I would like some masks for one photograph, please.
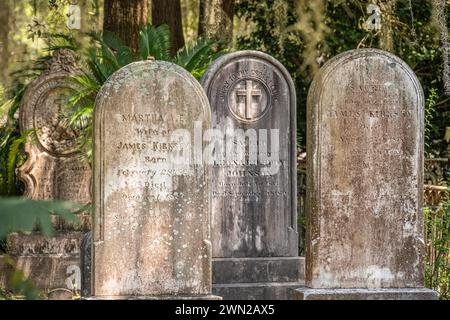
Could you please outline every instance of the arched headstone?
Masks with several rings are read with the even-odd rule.
[[[177,65],[161,61],[134,62],[114,73],[103,86],[97,98],[94,121],[94,190],[95,210],[92,255],[92,295],[96,298],[211,298],[210,197],[210,178],[208,168],[199,158],[204,143],[196,136],[210,127],[210,113],[208,101],[200,85],[191,74]]]
[[[19,176],[26,186],[25,195],[33,199],[63,199],[85,204],[91,202],[91,169],[87,160],[82,158],[77,151],[77,137],[81,134],[69,125],[69,97],[81,89],[70,77],[76,75],[79,71],[72,53],[64,48],[54,53],[54,55],[47,64],[47,68],[41,76],[29,85],[24,95],[20,109],[20,129],[22,133],[31,131],[29,140],[24,147],[28,156],[26,162],[19,170]]]
[[[424,100],[421,86],[414,73],[405,62],[390,53],[373,49],[362,49],[346,52],[330,60],[315,77],[308,96],[308,124],[307,155],[308,159],[306,284],[309,288],[298,290],[298,297],[302,299],[413,299],[436,298],[436,293],[424,288],[424,267],[423,260],[424,248],[422,202],[423,192],[423,158]]]
[[[296,97],[294,84],[287,70],[273,57],[258,51],[240,51],[222,56],[209,67],[201,80],[211,105],[212,113],[212,126],[220,140],[217,144],[212,171],[213,190],[212,201],[213,280],[215,293],[227,299],[288,299],[291,288],[295,288],[302,284],[303,259],[298,256],[297,210],[296,187]],[[233,150],[241,150],[241,158],[233,154]]]

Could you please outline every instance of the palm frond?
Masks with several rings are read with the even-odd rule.
[[[183,47],[177,54],[175,58],[174,62],[183,67],[189,71],[193,70],[198,65],[206,59],[207,54],[212,52],[211,46],[215,43],[213,40],[199,39],[192,44],[193,45]]]
[[[16,176],[15,167],[16,169],[16,164],[19,152],[25,141],[25,137],[20,137],[12,142],[10,146],[8,155],[7,164],[7,191],[8,195],[13,195],[15,190]]]
[[[130,48],[126,46],[122,46],[121,48],[120,46],[115,55],[116,55],[119,66],[122,67],[127,65],[131,63],[135,60],[131,49]]]
[[[109,71],[105,65],[103,65],[101,61],[96,57],[92,56],[86,63],[88,67],[89,71],[89,73],[93,75],[99,84],[103,84],[109,76],[110,75]]]
[[[170,60],[170,33],[168,25],[161,25],[156,28],[150,24],[145,25],[147,26],[142,27],[139,36],[139,52],[141,60],[146,60],[150,57],[153,57],[157,60]]]
[[[47,41],[47,46],[44,50],[44,51],[51,52],[59,49],[63,49],[63,48],[71,50],[75,52],[76,51],[80,48],[80,46],[75,39],[71,34],[59,33],[55,32],[53,33],[46,33],[45,32],[44,37]]]
[[[117,36],[113,33],[108,31],[104,31],[101,37],[99,36],[96,37],[97,41],[116,51],[121,47],[125,46],[125,43]]]
[[[112,67],[114,71],[134,61],[132,50],[124,44],[122,40],[113,33],[105,31],[102,36],[97,34],[93,36],[93,38],[101,48],[102,50],[101,58],[109,62]]]
[[[219,42],[213,40],[200,38],[192,44],[184,47],[178,51],[177,55],[174,59],[173,62],[181,66],[193,74],[196,78],[200,78],[201,76],[212,61],[226,51],[222,49],[215,53],[215,47],[218,47]]]
[[[84,93],[83,99],[87,96],[87,93],[94,93],[94,97],[92,98],[95,98],[95,94],[100,90],[101,84],[94,78],[89,74],[86,73],[82,75],[73,76],[72,79],[73,82],[81,86],[84,89],[80,92]]]

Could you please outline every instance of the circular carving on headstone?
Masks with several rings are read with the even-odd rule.
[[[69,119],[68,100],[71,95],[72,89],[67,87],[55,87],[40,96],[33,110],[33,116],[34,128],[37,128],[36,133],[37,139],[39,143],[48,153],[59,156],[67,156],[76,153],[77,149],[77,142],[76,144],[77,133],[69,124]]]
[[[245,122],[252,122],[258,120],[264,116],[268,110],[271,104],[269,90],[265,84],[256,78],[246,78],[237,80],[231,87],[231,90],[228,91],[228,107],[231,112],[231,114],[239,120]]]

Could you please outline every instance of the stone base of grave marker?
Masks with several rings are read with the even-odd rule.
[[[72,299],[72,296],[78,294],[81,286],[80,281],[80,245],[83,235],[83,231],[60,231],[51,237],[45,237],[40,234],[34,232],[29,234],[13,234],[8,237],[7,246],[8,257],[14,261],[17,269],[22,271],[26,277],[32,281],[36,288],[42,292],[44,296],[53,299],[52,297],[57,290],[71,291],[72,295],[63,294],[68,300]],[[0,286],[8,288],[9,284],[7,271],[10,267],[6,260],[6,256],[0,256]],[[59,293],[57,299],[64,299]]]
[[[438,296],[437,292],[426,288],[394,288],[372,289],[322,289],[300,288],[294,291],[294,298],[297,300],[437,300]]]
[[[91,258],[92,232],[88,232],[83,237],[81,242],[80,255],[81,283],[81,292],[82,300],[220,300],[223,298],[219,295],[210,295],[188,296],[118,296],[91,296]]]
[[[222,296],[220,294],[214,295],[205,295],[183,296],[91,296],[91,269],[92,263],[91,259],[92,231],[85,234],[81,243],[80,256],[81,280],[81,295],[83,300],[222,300]],[[294,288],[294,289],[298,287],[298,283]]]
[[[303,257],[275,257],[271,258],[217,258],[213,259],[213,293],[221,296],[225,299],[242,300],[268,300],[279,299],[284,300],[293,298],[293,291],[304,284],[304,274],[305,262]]]

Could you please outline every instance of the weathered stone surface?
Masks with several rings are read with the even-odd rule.
[[[64,49],[55,52],[53,57],[47,64],[47,68],[40,77],[35,80],[27,89],[22,100],[19,123],[21,132],[34,130],[24,148],[28,155],[27,160],[19,170],[19,176],[26,186],[26,196],[35,199],[63,199],[85,204],[90,202],[91,169],[89,163],[78,154],[76,148],[76,139],[79,133],[69,126],[67,116],[67,105],[68,97],[80,88],[69,77],[78,71],[70,51]]]
[[[404,62],[394,55],[374,49],[363,49],[346,52],[330,60],[321,70],[312,84],[308,97],[308,148],[307,229],[306,286],[313,288],[414,288],[424,286],[423,253],[424,248],[422,207],[423,185],[423,93],[419,82],[412,70]]]
[[[213,262],[213,283],[219,284],[234,283],[252,283],[275,282],[294,282],[304,279],[304,257],[274,257],[272,258],[264,258],[260,259],[256,258],[215,258]]]
[[[296,300],[438,300],[438,293],[430,289],[422,288],[387,289],[319,289],[302,288],[295,290],[294,296]]]
[[[13,256],[11,257],[16,264],[17,268],[22,271],[27,278],[31,279],[36,287],[46,296],[51,291],[58,288],[67,289],[76,294],[80,289],[79,281],[81,276],[79,262],[79,253],[77,254],[42,254]],[[0,256],[0,287],[9,288],[8,277],[8,266],[5,262],[3,256]]]
[[[224,300],[292,300],[295,295],[295,291],[299,286],[305,284],[301,281],[294,282],[273,282],[251,283],[218,284],[214,284],[213,288],[213,292],[215,295],[223,297]]]
[[[200,297],[211,294],[210,198],[210,179],[207,166],[192,160],[192,149],[203,148],[203,141],[194,135],[209,128],[211,119],[208,101],[200,85],[187,71],[171,63],[159,61],[148,61],[130,64],[113,74],[102,88],[96,101],[94,124],[94,167],[95,175],[94,186],[95,212],[93,235],[92,294],[98,298],[116,298],[184,296]],[[184,140],[177,134],[184,133],[191,141]],[[181,154],[185,155],[179,163],[175,158]],[[189,150],[192,140],[195,146]]]
[[[226,300],[289,300],[294,298],[294,290],[304,285],[304,266],[305,262],[303,257],[274,257],[272,258],[246,258],[215,258],[213,261],[213,293],[222,297]]]
[[[280,257],[278,258],[248,259],[215,259],[212,265],[213,285],[213,294],[227,300],[235,299],[236,300],[281,300],[292,299],[294,296],[294,290],[298,289],[299,285],[304,285],[304,258]],[[81,293],[82,297],[89,297],[91,288],[91,268],[90,255],[91,233],[87,233],[83,239],[81,246],[81,268],[82,272],[81,281],[82,282]],[[212,295],[205,299],[216,299]]]
[[[207,70],[202,80],[203,86],[210,101],[212,112],[212,127],[225,133],[227,129],[254,129],[258,135],[260,129],[267,130],[266,135],[279,129],[279,171],[275,174],[264,173],[264,167],[259,158],[256,164],[247,163],[242,165],[225,161],[212,167],[213,188],[212,207],[213,257],[246,257],[291,256],[297,255],[296,209],[295,203],[296,199],[296,160],[296,143],[295,90],[290,76],[283,66],[273,58],[260,52],[252,51],[243,51],[225,55],[214,62]],[[269,153],[271,146],[266,146]]]
[[[8,236],[6,244],[6,249],[10,258],[15,262],[17,269],[22,271],[26,277],[30,279],[41,292],[46,296],[52,291],[58,289],[63,289],[71,291],[70,299],[72,299],[72,294],[78,294],[81,287],[80,254],[80,245],[83,233],[81,231],[58,231],[53,237],[46,237],[39,233],[35,232],[28,234],[24,234],[14,233]],[[0,286],[8,287],[8,274],[9,266],[4,261],[2,256],[0,256]],[[63,291],[61,295],[56,290],[52,297],[48,296],[50,300],[57,296],[61,299],[66,296]]]
[[[6,243],[8,254],[16,256],[37,255],[41,254],[64,255],[71,255],[73,254],[78,255],[80,252],[80,243],[83,235],[79,232],[73,231],[68,231],[66,232],[60,232],[51,237],[46,237],[41,234],[33,232],[29,234],[13,233],[9,235]]]
[[[298,257],[298,244],[296,198],[296,100],[294,84],[288,72],[278,61],[265,53],[254,51],[241,51],[225,55],[215,61],[207,70],[201,81],[210,102],[212,111],[212,126],[223,141],[216,140],[214,162],[212,166],[212,234],[214,271],[224,270],[231,265],[240,265],[241,271],[225,279],[219,275],[214,275],[213,281],[217,284],[234,283],[260,273],[259,268],[263,265],[273,265],[272,257]],[[285,261],[281,260],[277,268],[273,270],[272,277],[296,282],[301,278],[292,279],[292,271],[282,266]],[[244,156],[233,158],[228,152],[233,148],[240,148]],[[240,286],[232,292],[237,292],[244,287]],[[287,263],[301,264],[291,260]],[[240,130],[241,138],[237,137]]]

